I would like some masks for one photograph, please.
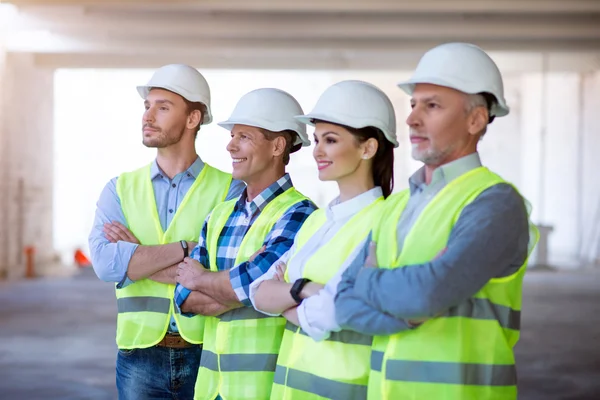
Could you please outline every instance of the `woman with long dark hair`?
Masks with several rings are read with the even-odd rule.
[[[384,199],[392,193],[393,185],[394,147],[397,147],[395,114],[391,101],[380,89],[363,81],[342,81],[328,88],[321,96],[311,113],[297,118],[302,122],[315,127],[314,136],[315,145],[313,154],[318,167],[320,180],[337,182],[340,194],[326,208],[315,211],[306,221],[297,235],[293,246],[282,261],[250,287],[250,297],[256,309],[268,315],[283,315],[288,321],[280,349],[271,399],[291,399],[332,398],[355,399],[366,398],[372,337],[340,329],[335,320],[334,300],[337,284],[348,263],[364,245],[373,224],[379,215]]]

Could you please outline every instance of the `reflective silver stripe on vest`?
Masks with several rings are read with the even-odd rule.
[[[512,386],[517,384],[515,365],[497,365],[443,362],[411,361],[397,360],[388,360],[386,363],[386,379],[398,381],[437,383],[465,385],[500,386]]]
[[[254,319],[273,318],[269,316],[259,312],[255,310],[251,307],[243,307],[241,308],[235,309],[225,313],[217,317],[220,321],[224,322],[228,322],[238,320],[249,320]]]
[[[323,397],[332,399],[357,400],[366,399],[367,395],[367,386],[340,382],[327,379],[305,372],[294,369],[288,369],[278,364],[275,372],[274,383],[284,385],[290,388],[315,394]]]
[[[117,303],[118,313],[139,312],[152,312],[168,314],[170,311],[170,306],[171,302],[170,299],[158,297],[142,296],[137,297],[126,297],[117,299]]]
[[[274,383],[278,384],[285,385],[286,376],[287,372],[287,368],[278,364],[277,363],[274,378]]]
[[[343,330],[338,332],[331,332],[329,338],[325,340],[328,341],[339,342],[347,344],[362,345],[370,346],[372,343],[372,337],[355,332],[351,331]],[[286,330],[289,330],[295,333],[298,333],[305,336],[310,336],[302,329],[298,330],[298,327],[288,321],[286,325]]]
[[[287,320],[285,327],[286,330],[291,330],[289,331],[296,332],[298,330],[298,326],[295,325],[288,321]]]
[[[214,353],[205,349],[202,350],[201,359],[201,366],[206,368],[212,371],[218,371],[218,356]]]
[[[384,353],[382,352],[372,350],[371,355],[371,359],[370,368],[375,371],[381,372],[383,363]]]
[[[448,317],[467,317],[475,319],[493,320],[497,320],[502,327],[515,330],[520,330],[520,311],[506,306],[496,304],[487,299],[481,298],[472,298],[451,309],[444,315]]]
[[[276,369],[277,354],[223,354],[219,356],[213,352],[203,349],[201,357],[201,366],[213,371],[230,372],[265,372],[263,371],[272,372]]]

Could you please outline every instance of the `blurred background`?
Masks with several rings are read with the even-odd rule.
[[[292,93],[308,112],[326,87],[342,79],[361,79],[377,85],[390,96],[396,109],[400,142],[395,161],[396,190],[403,189],[419,164],[411,160],[405,120],[409,111],[409,99],[395,84],[409,76],[425,50],[447,41],[473,42],[488,51],[502,71],[511,114],[495,120],[479,147],[483,163],[516,185],[533,206],[532,218],[542,232],[525,285],[522,340],[517,349],[522,399],[591,399],[600,397],[600,356],[593,343],[600,338],[600,278],[600,177],[597,171],[600,146],[600,0],[344,0],[103,0],[19,0],[0,3],[0,359],[0,398],[114,398],[114,303],[111,285],[97,281],[90,269],[75,262],[74,253],[88,254],[87,241],[98,196],[108,179],[152,161],[155,151],[141,144],[141,119],[144,105],[134,87],[147,81],[155,69],[167,63],[185,63],[200,69],[211,86],[214,121],[225,120],[242,94],[259,87],[277,87]],[[297,187],[322,207],[336,195],[337,186],[319,181],[310,148],[293,155],[288,169]],[[206,162],[229,172],[228,133],[214,123],[202,128],[197,141],[198,152]]]

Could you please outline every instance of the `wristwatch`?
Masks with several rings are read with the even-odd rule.
[[[303,299],[299,296],[304,286],[309,282],[310,282],[310,279],[304,278],[300,278],[295,281],[290,290],[291,297],[299,304],[301,303]]]
[[[187,241],[183,240],[181,240],[180,243],[184,253],[183,259],[184,259],[189,256],[189,251]]]

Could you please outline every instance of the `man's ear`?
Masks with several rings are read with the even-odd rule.
[[[484,131],[488,123],[489,119],[489,114],[488,110],[484,107],[475,107],[471,112],[469,116],[468,123],[468,131],[470,135],[477,135]]]
[[[203,118],[201,111],[197,110],[193,110],[188,116],[186,123],[186,128],[189,129],[193,129],[199,125],[202,121],[202,116]]]
[[[278,136],[272,141],[273,149],[273,155],[276,156],[280,156],[284,154],[286,146],[286,140],[284,136]]]

